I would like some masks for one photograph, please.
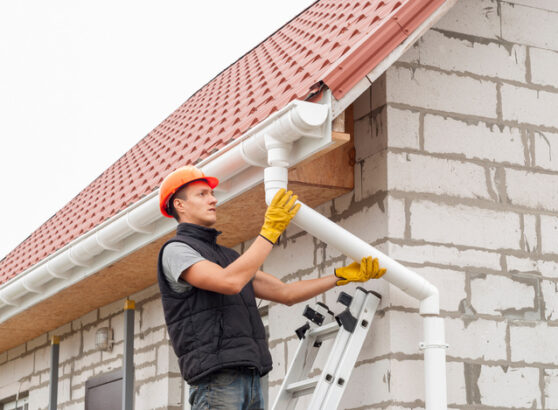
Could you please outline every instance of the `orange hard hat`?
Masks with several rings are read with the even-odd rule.
[[[172,218],[169,212],[169,199],[182,187],[191,182],[199,180],[205,180],[212,189],[216,187],[219,182],[217,178],[213,177],[205,176],[201,170],[193,166],[190,165],[179,168],[169,174],[163,181],[160,187],[159,196],[161,213],[167,217]]]

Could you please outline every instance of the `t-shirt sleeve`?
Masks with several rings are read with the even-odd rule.
[[[187,244],[180,242],[173,242],[164,247],[162,259],[163,271],[171,288],[177,292],[183,292],[190,289],[191,285],[184,281],[180,276],[184,271],[197,262],[205,260],[199,253]]]

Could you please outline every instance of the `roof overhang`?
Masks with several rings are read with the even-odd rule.
[[[142,199],[4,284],[0,288],[0,352],[59,326],[91,310],[140,290],[156,282],[156,260],[159,248],[176,226],[176,222],[159,214],[158,189]],[[255,236],[260,226],[265,208],[263,188],[264,168],[267,164],[266,140],[274,137],[292,139],[290,162],[292,186],[302,198],[315,206],[352,189],[353,183],[349,134],[332,132],[331,103],[330,93],[326,92],[319,103],[294,101],[272,115],[235,141],[198,164],[205,174],[217,177],[221,182],[215,193],[218,200],[219,224],[215,227],[225,232],[223,244],[231,246]],[[342,161],[351,170],[349,180],[345,171],[338,177],[346,180],[335,186],[335,179],[323,172],[323,155],[344,156]],[[344,144],[343,149],[335,154],[334,149]]]
[[[265,136],[284,134],[294,137],[288,182],[304,203],[316,206],[353,189],[353,143],[348,143],[351,132],[350,104],[360,95],[455,4],[457,0],[413,0],[414,8],[406,5],[403,13],[389,20],[384,37],[366,36],[335,69],[325,75],[324,81],[334,92],[326,91],[319,103],[294,101],[261,122],[244,135],[198,164],[207,175],[216,176],[222,181],[216,193],[219,203],[219,223],[216,227],[224,232],[222,243],[230,247],[257,235],[265,208],[263,185],[263,168],[266,164]],[[92,310],[146,288],[156,282],[155,263],[159,247],[176,227],[176,222],[159,215],[157,190],[148,195],[35,265],[0,286],[0,352],[10,348],[70,321]],[[332,131],[333,118],[341,118],[346,109],[348,117],[340,134]],[[256,204],[247,210],[246,203]],[[333,162],[333,172],[327,172]]]

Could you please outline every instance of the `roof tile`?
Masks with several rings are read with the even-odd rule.
[[[189,163],[196,163],[241,135],[253,126],[294,99],[304,99],[309,93],[312,86],[324,79],[336,94],[342,87],[331,87],[342,81],[327,75],[334,67],[351,55],[358,44],[384,26],[392,12],[422,4],[439,3],[444,0],[371,0],[367,1],[341,0],[322,0],[315,3],[225,70],[191,97],[59,211],[49,219],[0,262],[0,283],[5,282],[38,262],[157,188],[166,174],[175,167]]]

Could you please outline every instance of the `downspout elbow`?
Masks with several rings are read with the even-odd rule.
[[[420,301],[419,313],[424,316],[429,315],[439,315],[439,290],[432,284],[428,283],[428,287],[426,290],[428,293],[428,295]]]

